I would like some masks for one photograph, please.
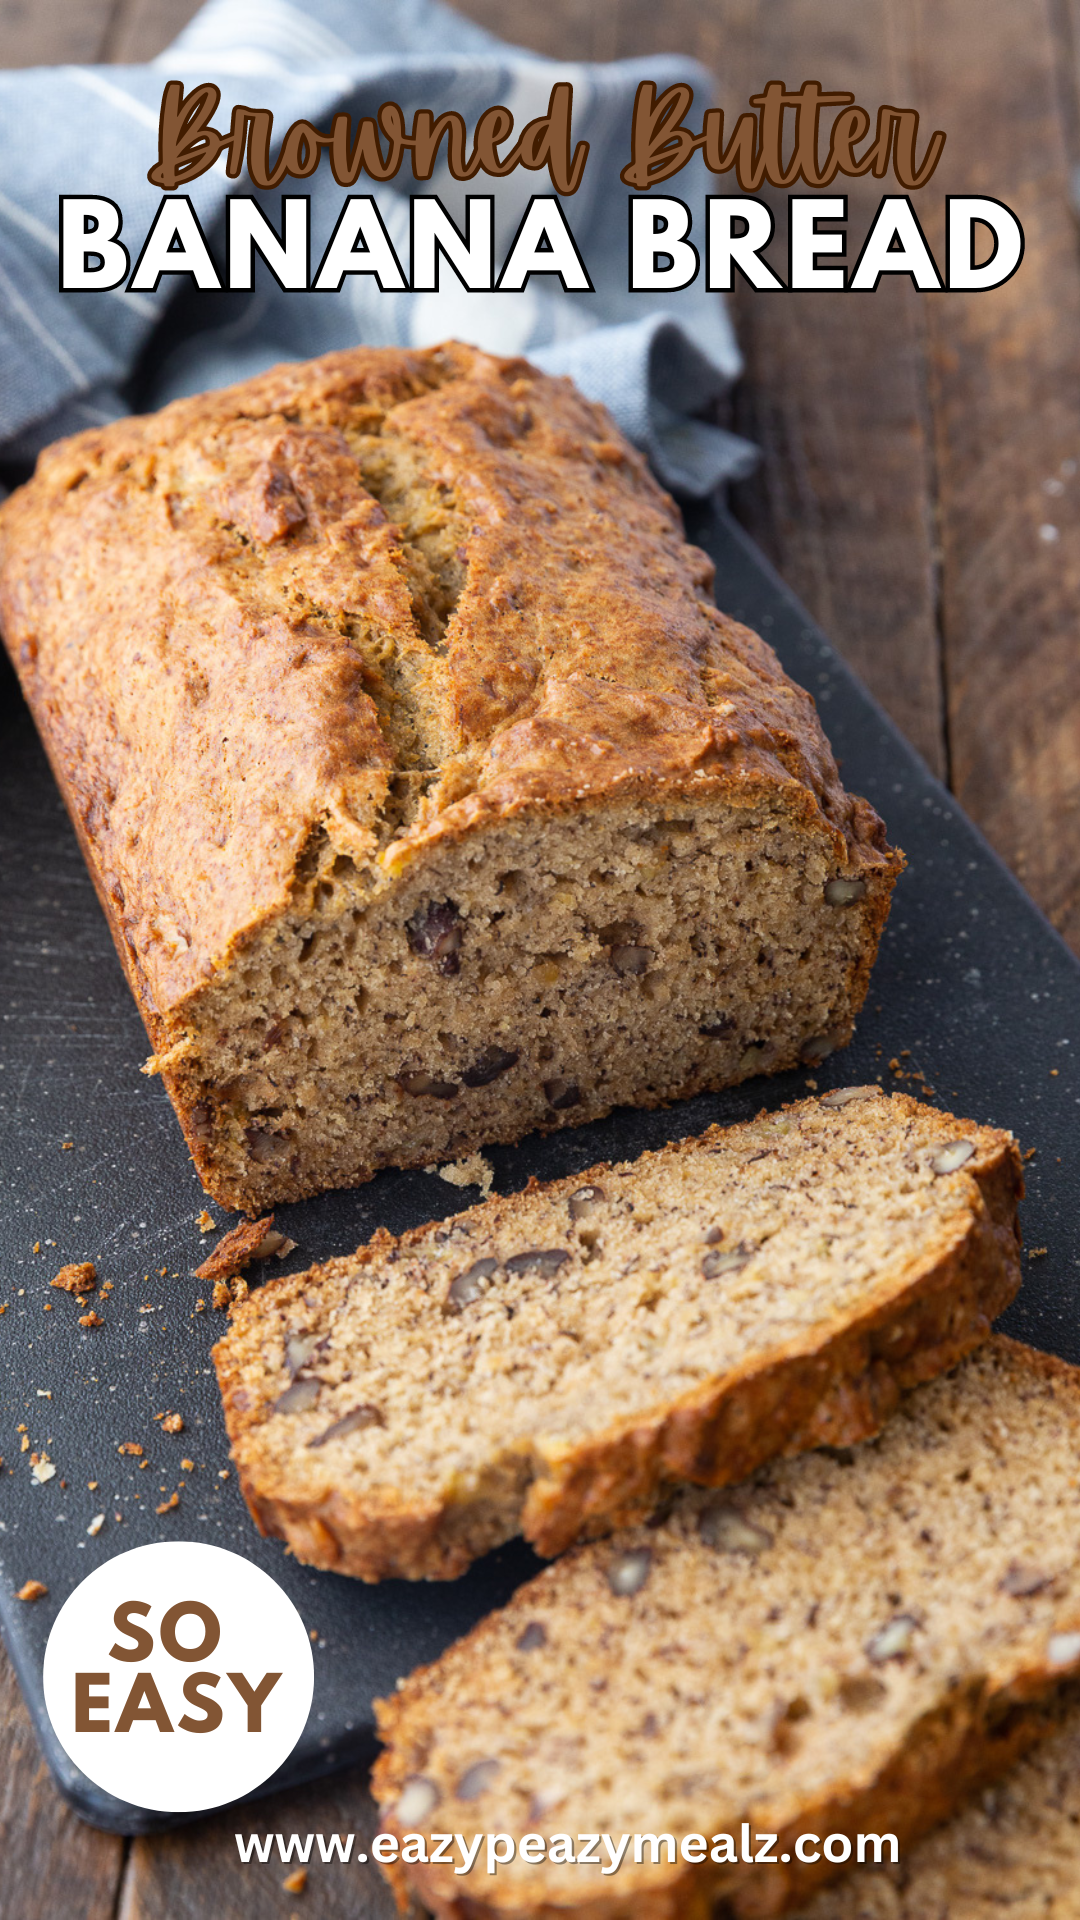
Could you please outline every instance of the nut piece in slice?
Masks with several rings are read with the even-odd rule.
[[[986,1335],[1020,1283],[1016,1206],[1023,1184],[1013,1138],[875,1088],[855,1102],[803,1101],[777,1114],[484,1204],[395,1240],[383,1231],[355,1255],[270,1283],[238,1307],[214,1355],[240,1484],[259,1527],[286,1540],[300,1560],[366,1578],[455,1578],[474,1558],[519,1532],[546,1556],[647,1513],[673,1481],[717,1487],[740,1480],[769,1457],[826,1443],[842,1447],[878,1431],[907,1388],[954,1364]],[[756,1537],[736,1515],[717,1510],[711,1525],[745,1551]],[[972,1150],[951,1172],[940,1173],[941,1145],[962,1139]]]

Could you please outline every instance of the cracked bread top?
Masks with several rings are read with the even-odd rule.
[[[236,944],[287,904],[305,846],[319,826],[377,890],[428,844],[524,807],[568,808],[634,790],[721,791],[748,805],[773,791],[805,825],[826,828],[845,871],[893,864],[876,813],[844,792],[810,697],[786,678],[765,642],[720,614],[709,598],[712,564],[683,538],[678,511],[601,408],[529,365],[453,344],[420,352],[362,348],[276,369],[248,383],[85,433],[45,451],[33,480],[0,509],[0,621],[148,1018],[175,1008],[228,959]]]

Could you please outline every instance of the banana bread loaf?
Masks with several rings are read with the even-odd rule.
[[[680,1478],[715,1486],[743,1477],[771,1455],[823,1443],[846,1444],[877,1431],[906,1388],[953,1364],[983,1337],[1020,1284],[1016,1207],[1023,1180],[1013,1137],[871,1088],[851,1088],[642,1156],[485,1204],[396,1240],[384,1232],[356,1255],[264,1286],[244,1304],[214,1353],[240,1485],[261,1530],[284,1537],[300,1560],[366,1578],[455,1578],[472,1559],[520,1531],[545,1555],[648,1513],[666,1483]]]
[[[1051,1732],[1064,1683],[1080,1669],[1080,1370],[994,1336],[952,1373],[915,1389],[878,1439],[761,1468],[752,1482],[729,1494],[684,1490],[660,1526],[642,1526],[569,1553],[518,1590],[508,1605],[407,1681],[378,1709],[385,1746],[372,1780],[387,1831],[419,1835],[426,1855],[433,1832],[506,1834],[516,1857],[488,1868],[483,1852],[467,1876],[422,1856],[416,1839],[390,1869],[401,1897],[410,1888],[441,1920],[738,1920],[792,1908],[840,1868],[843,1840],[828,1859],[802,1864],[795,1848],[801,1836],[895,1835],[902,1856],[914,1837],[947,1818],[973,1789],[1003,1773],[1035,1740]],[[673,1863],[662,1845],[606,1874],[549,1857],[554,1836],[671,1834]],[[742,1826],[773,1841],[772,1864],[745,1864]],[[524,1836],[542,1837],[521,1857]]]
[[[679,514],[602,410],[532,366],[456,345],[421,352],[357,348],[83,434],[45,451],[34,479],[0,509],[0,624],[70,808],[165,1081],[206,1187],[223,1204],[251,1211],[398,1166],[460,1156],[479,1143],[588,1120],[621,1103],[648,1105],[822,1056],[851,1037],[899,865],[870,806],[845,794],[810,698],[784,676],[768,646],[711,604],[711,563],[683,539]]]

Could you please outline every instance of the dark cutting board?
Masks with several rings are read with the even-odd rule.
[[[72,1588],[107,1556],[154,1539],[201,1538],[242,1552],[272,1572],[316,1633],[314,1707],[303,1739],[266,1792],[369,1757],[374,1748],[372,1700],[502,1601],[538,1564],[523,1545],[500,1550],[455,1584],[363,1584],[306,1570],[253,1530],[232,1474],[208,1352],[224,1316],[193,1311],[200,1288],[189,1274],[212,1242],[194,1224],[205,1201],[162,1087],[137,1071],[149,1049],[41,747],[6,666],[0,685],[0,1291],[0,1623],[60,1790],[89,1821],[128,1833],[175,1824],[107,1797],[74,1768],[54,1740],[44,1709],[40,1672],[50,1624]],[[819,1088],[892,1076],[890,1058],[921,1078],[896,1082],[973,1118],[1009,1127],[1037,1154],[1027,1168],[1026,1246],[1047,1251],[1025,1262],[1025,1290],[1002,1324],[1019,1336],[1080,1362],[1080,1199],[1074,1155],[1080,1097],[1080,966],[732,521],[704,508],[690,530],[717,560],[719,605],[765,634],[792,675],[814,693],[848,785],[871,798],[909,858],[854,1044],[816,1071]],[[638,1151],[802,1094],[806,1075],[762,1079],[656,1113],[619,1112],[604,1122],[491,1152],[500,1192]],[[382,1224],[395,1232],[475,1201],[432,1175],[388,1172],[364,1187],[279,1210],[278,1222],[298,1244],[284,1271],[354,1247]],[[76,1303],[48,1286],[59,1265],[90,1257],[112,1283],[99,1330],[80,1330]],[[37,1487],[19,1447],[19,1423],[58,1466],[56,1478]],[[49,1597],[27,1605],[13,1596],[29,1577],[47,1584]],[[152,1418],[166,1408],[182,1412],[185,1432],[169,1437]],[[179,1506],[159,1517],[154,1508],[184,1480]],[[117,1452],[122,1441],[140,1442],[151,1465]],[[97,1512],[107,1517],[95,1538],[85,1530]]]

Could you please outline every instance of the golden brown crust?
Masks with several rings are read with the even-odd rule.
[[[598,407],[527,364],[452,346],[420,352],[357,348],[81,435],[46,451],[34,479],[0,510],[0,624],[81,836],[151,1032],[287,902],[303,846],[321,823],[346,852],[374,853],[378,815],[402,753],[383,729],[371,674],[350,639],[349,622],[375,610],[419,652],[414,693],[443,749],[443,775],[414,826],[381,854],[387,872],[398,871],[425,848],[523,808],[563,809],[641,788],[725,792],[748,805],[760,788],[782,786],[810,819],[829,822],[845,869],[896,875],[874,810],[844,793],[809,696],[785,678],[767,645],[707,602],[710,563],[683,540],[677,511]],[[361,480],[345,432],[375,425],[424,453],[432,479],[462,497],[472,521],[460,590],[441,651],[422,647],[397,529]]]
[[[271,1410],[264,1367],[268,1339],[302,1297],[316,1300],[323,1283],[386,1267],[428,1238],[428,1224],[395,1238],[382,1230],[358,1254],[271,1282],[236,1309],[230,1333],[213,1349],[227,1428],[244,1497],[261,1532],[284,1538],[301,1561],[364,1579],[458,1577],[477,1556],[519,1530],[544,1556],[556,1556],[577,1540],[629,1524],[651,1508],[673,1481],[719,1486],[735,1483],[771,1457],[823,1444],[846,1446],[880,1431],[904,1391],[952,1366],[983,1340],[1020,1285],[1017,1207],[1024,1189],[1019,1150],[1011,1135],[923,1107],[908,1095],[893,1094],[888,1106],[902,1115],[914,1115],[943,1141],[970,1136],[978,1151],[964,1172],[970,1213],[963,1237],[950,1236],[898,1286],[895,1277],[869,1291],[858,1308],[778,1345],[766,1345],[741,1364],[659,1406],[646,1418],[618,1422],[537,1461],[525,1450],[486,1487],[486,1497],[413,1488],[407,1497],[385,1488],[333,1484],[315,1500],[286,1493],[275,1465],[263,1457],[259,1429]],[[476,1224],[470,1257],[483,1246],[497,1207],[500,1227],[509,1227],[527,1195],[540,1192],[557,1204],[583,1185],[602,1184],[611,1170],[605,1162],[577,1175],[469,1210],[460,1220]],[[717,1127],[663,1150],[673,1158],[737,1139],[743,1129]],[[862,1116],[879,1100],[847,1106],[849,1144],[857,1140]],[[785,1106],[784,1114],[815,1110],[817,1101]]]

